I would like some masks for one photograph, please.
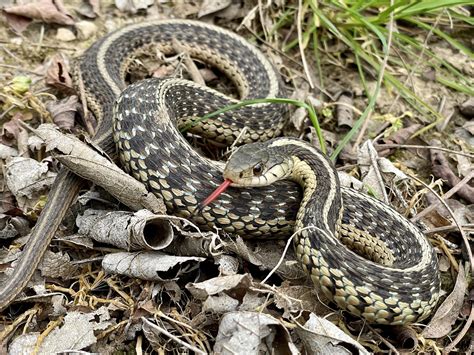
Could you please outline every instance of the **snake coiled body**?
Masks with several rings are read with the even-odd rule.
[[[87,101],[99,122],[94,140],[108,155],[115,156],[116,146],[120,160],[126,170],[164,200],[169,212],[191,219],[202,228],[213,229],[217,227],[228,233],[260,238],[290,235],[295,227],[296,214],[302,197],[300,187],[293,182],[283,180],[262,188],[229,189],[218,202],[196,214],[197,206],[222,180],[222,166],[198,155],[178,132],[176,126],[185,124],[236,101],[215,91],[182,79],[149,79],[126,87],[125,78],[127,64],[136,51],[153,44],[166,54],[174,52],[171,42],[176,40],[193,56],[216,67],[235,83],[241,98],[280,97],[286,95],[282,83],[272,66],[262,54],[239,36],[217,27],[193,21],[169,20],[132,25],[118,30],[94,44],[82,57],[74,69],[74,82],[84,84]],[[348,189],[341,189],[342,217],[327,210],[325,218],[340,230],[341,239],[364,236],[391,228],[409,233],[385,233],[381,235],[394,260],[394,267],[380,266],[377,270],[373,263],[362,258],[352,259],[355,254],[342,245],[333,250],[308,236],[296,251],[313,278],[319,273],[316,282],[338,305],[372,322],[399,324],[422,319],[427,316],[438,298],[439,278],[436,269],[436,257],[421,233],[406,220],[381,203]],[[229,144],[237,138],[244,127],[248,130],[241,138],[243,142],[265,140],[280,135],[287,110],[281,105],[261,104],[226,113],[193,127],[193,131],[214,141]],[[33,242],[24,252],[23,259],[8,286],[14,287],[0,292],[0,308],[8,304],[26,283],[47,247],[61,217],[52,218],[55,204],[65,209],[72,199],[65,196],[71,187],[73,194],[77,193],[79,182],[65,172],[55,185],[49,202],[32,236]],[[405,278],[403,270],[413,271],[424,281],[413,285],[412,274]],[[338,294],[325,278],[334,284],[342,282],[345,294]],[[334,191],[336,185],[320,185],[323,190]],[[320,257],[316,263],[312,258],[315,252]],[[387,218],[381,227],[378,218]],[[375,247],[372,254],[379,255]]]
[[[282,179],[290,179],[300,184],[305,189],[296,220],[294,243],[297,257],[309,273],[315,284],[341,307],[372,322],[383,324],[403,324],[426,318],[436,303],[439,283],[435,253],[428,241],[415,226],[388,206],[375,199],[349,188],[340,188],[337,172],[330,160],[320,151],[306,142],[292,138],[276,138],[266,142],[246,145],[236,150],[228,160],[223,176],[234,186],[266,186]]]

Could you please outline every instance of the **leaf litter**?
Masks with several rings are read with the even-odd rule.
[[[450,214],[433,200],[433,191],[445,198],[472,244],[472,124],[472,98],[441,84],[440,69],[435,62],[422,62],[423,49],[419,58],[400,53],[403,62],[418,64],[412,72],[393,59],[387,70],[405,79],[420,98],[438,109],[443,121],[425,131],[432,121],[418,112],[389,85],[382,87],[361,143],[350,139],[336,162],[340,171],[375,195],[384,196],[402,212],[422,220],[442,262],[444,299],[427,326],[414,325],[402,330],[393,328],[386,334],[337,309],[314,289],[290,251],[280,263],[285,241],[249,241],[217,233],[202,233],[185,221],[170,218],[175,240],[162,251],[121,251],[123,244],[80,234],[79,217],[100,211],[125,213],[123,222],[113,218],[116,225],[129,225],[131,213],[122,211],[114,198],[91,176],[95,184],[83,197],[84,204],[75,204],[62,224],[40,270],[12,312],[2,312],[1,345],[11,353],[28,352],[48,353],[69,350],[96,352],[137,349],[141,352],[250,353],[302,353],[329,352],[354,353],[403,351],[401,338],[421,340],[413,343],[412,351],[441,352],[443,348],[461,351],[472,348],[474,341],[468,330],[472,320],[472,300],[468,294],[472,264]],[[26,122],[35,127],[46,120],[80,136],[83,130],[78,119],[84,111],[72,94],[69,62],[103,34],[126,23],[157,17],[200,18],[237,31],[258,45],[282,73],[289,88],[315,107],[331,154],[343,136],[355,126],[376,85],[377,70],[366,65],[355,69],[360,59],[352,54],[346,43],[321,31],[316,39],[320,49],[313,47],[308,25],[322,26],[306,0],[297,8],[284,1],[268,3],[254,1],[184,2],[120,1],[105,3],[95,1],[67,2],[45,0],[6,7],[0,28],[2,68],[0,158],[4,167],[0,225],[9,253],[1,253],[0,271],[9,270],[43,206],[45,196],[58,168],[47,156],[52,152],[63,157],[62,164],[77,165],[87,144],[50,132],[47,144],[18,122]],[[473,65],[464,53],[447,48],[445,42],[432,40],[428,46],[451,66],[467,75]],[[293,127],[288,127],[286,134],[318,140],[304,109],[293,110]],[[156,58],[142,62],[148,72],[168,76],[178,70],[174,57],[156,67]],[[196,71],[207,85],[218,77],[213,70],[200,67],[178,71]],[[85,164],[74,168],[95,173],[99,165],[90,154]],[[410,177],[414,175],[426,181],[431,191]],[[377,51],[372,42],[365,42],[367,52]],[[140,203],[134,200],[129,206],[138,211]],[[304,49],[305,68],[298,45]],[[81,152],[73,159],[69,155],[76,150]],[[154,210],[164,212],[157,201]],[[400,31],[412,30],[404,23]],[[85,118],[89,131],[93,125]],[[429,146],[445,148],[442,152]],[[23,163],[25,169],[14,170]]]

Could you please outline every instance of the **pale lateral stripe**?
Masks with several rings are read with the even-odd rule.
[[[333,202],[335,198],[336,192],[336,177],[332,166],[328,162],[326,158],[322,154],[322,153],[315,148],[301,141],[290,139],[284,139],[286,138],[276,140],[270,144],[270,147],[282,146],[290,144],[298,146],[311,152],[316,158],[322,162],[325,168],[328,172],[329,178],[330,179],[329,183],[330,189],[329,188],[328,198],[325,202],[323,206],[323,222],[325,226],[327,231],[330,231],[328,217],[329,211]]]

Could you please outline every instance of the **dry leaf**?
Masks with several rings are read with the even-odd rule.
[[[41,345],[40,353],[43,354],[69,353],[89,347],[97,342],[96,334],[114,325],[114,323],[111,319],[106,307],[102,307],[91,313],[86,313],[71,311],[66,314],[62,326],[56,328],[49,333]]]
[[[19,157],[15,157],[6,164],[6,175],[5,179],[9,189],[16,198],[20,209],[24,209],[30,203],[35,203],[40,194],[50,187],[56,177],[56,173],[49,171],[49,167],[47,163],[41,163],[33,159]]]
[[[154,0],[115,0],[115,4],[118,9],[122,11],[127,12],[134,14],[138,12],[140,10],[145,10],[154,3]]]
[[[88,1],[92,8],[95,13],[95,14],[100,15],[100,0],[90,0]]]
[[[45,277],[54,278],[69,279],[75,275],[78,268],[78,266],[71,263],[71,259],[67,253],[59,252],[55,253],[51,251],[47,250],[39,267],[41,271],[41,275]]]
[[[207,259],[200,257],[194,257],[174,256],[154,251],[130,253],[125,252],[109,254],[105,256],[102,262],[102,266],[105,272],[119,274],[151,281],[163,281],[178,278],[183,274],[190,272],[199,267],[199,263]]]
[[[343,91],[338,98],[336,104],[336,114],[338,125],[338,127],[347,127],[352,128],[354,121],[354,113],[352,107],[354,106],[352,93],[347,91]]]
[[[327,303],[329,303],[327,299],[322,292],[319,292],[312,286],[297,285],[293,286],[285,280],[280,287],[277,287],[277,292],[275,292],[274,297],[275,306],[284,311],[283,316],[288,319],[291,318],[291,314],[297,313],[302,311],[313,312],[322,315],[329,314],[333,311],[322,303],[323,299]]]
[[[98,0],[90,0],[86,2],[84,0],[75,10],[76,12],[85,17],[92,19],[96,18],[101,13],[100,8],[100,1]]]
[[[467,131],[472,135],[474,135],[474,121],[470,121],[466,122],[463,126],[463,130],[464,129]]]
[[[217,12],[226,8],[232,3],[232,0],[203,0],[198,14],[198,18]]]
[[[9,14],[26,17],[27,18],[40,20],[46,23],[53,23],[67,25],[73,25],[74,21],[72,17],[65,9],[61,0],[41,0],[33,2],[20,5],[12,6],[5,8],[4,11]]]
[[[18,156],[19,154],[18,150],[14,148],[0,143],[0,158],[1,160],[5,160],[12,157]]]
[[[156,215],[147,210],[141,210],[134,213],[129,211],[114,211],[87,209],[84,213],[76,218],[76,223],[79,228],[78,233],[99,242],[113,245],[121,249],[129,251],[138,250],[160,250],[166,248],[173,240],[174,234],[169,220],[167,216]]]
[[[217,277],[198,283],[190,283],[185,286],[191,293],[194,297],[201,300],[205,300],[209,296],[215,295],[221,292],[227,292],[231,291],[235,294],[245,294],[250,284],[251,280],[250,276],[247,273],[242,275],[238,275],[222,276]]]
[[[371,141],[367,140],[358,151],[358,157],[357,161],[360,166],[360,169],[363,176],[362,181],[365,187],[370,187],[372,193],[375,193],[375,196],[386,201],[388,199],[386,195],[384,177],[387,176],[394,182],[398,182],[408,180],[408,178],[402,171],[395,167],[391,161],[385,158],[380,158]]]
[[[451,293],[440,306],[427,326],[423,331],[422,334],[425,338],[435,338],[433,339],[441,338],[450,333],[452,326],[458,317],[463,303],[465,293],[467,289],[467,283],[464,268],[460,265],[458,274],[454,288]]]
[[[46,75],[45,80],[46,84],[50,85],[66,92],[66,93],[70,93],[74,92],[71,78],[68,71],[68,65],[66,59],[62,54],[58,53],[53,56],[50,63],[47,67]]]
[[[20,134],[21,128],[16,118],[16,114],[15,117],[10,120],[6,122],[2,125],[2,129],[1,136],[2,134],[2,139],[4,142],[8,142],[14,140],[18,138]]]
[[[292,342],[287,329],[275,318],[267,314],[251,312],[231,312],[223,316],[219,326],[219,329],[213,351],[217,354],[229,355],[234,354],[299,354]]]
[[[464,177],[468,176],[471,172],[472,171],[474,171],[474,167],[473,160],[468,158],[468,157],[460,155],[458,155],[454,158],[457,160],[457,169],[458,175]]]
[[[402,144],[409,140],[410,137],[423,126],[419,125],[421,124],[413,124],[407,127],[404,127],[394,132],[390,135],[384,139],[385,143],[389,143]]]
[[[78,103],[78,97],[74,95],[58,101],[51,101],[46,104],[46,108],[50,113],[52,117],[53,121],[59,128],[67,130],[71,130],[74,126],[75,118],[77,111],[80,107]]]
[[[468,118],[473,118],[474,116],[474,98],[472,97],[471,96],[468,100],[461,104],[459,108],[462,114]]]
[[[300,327],[296,328],[297,333],[303,342],[307,353],[310,354],[353,354],[356,349],[358,354],[369,354],[362,345],[346,334],[339,328],[328,320],[319,317],[312,313],[310,315],[310,319],[305,323],[304,328]]]
[[[4,13],[6,20],[9,25],[14,31],[18,33],[22,33],[28,26],[32,21],[32,20],[26,17],[13,14],[10,14],[4,11],[3,13]]]
[[[163,201],[157,198],[154,194],[150,193],[142,183],[127,174],[96,150],[89,146],[72,135],[62,135],[53,125],[43,124],[35,130],[35,134],[46,142],[46,151],[52,151],[54,157],[72,171],[78,175],[97,184],[105,189],[120,201],[129,207],[134,210],[147,209],[154,212],[161,213],[165,209]]]
[[[442,151],[436,150],[430,150],[432,167],[433,174],[437,177],[447,181],[448,185],[452,187],[458,184],[461,180],[452,170],[448,161]],[[456,194],[470,203],[470,204],[474,204],[474,188],[468,184],[464,184],[464,185],[460,187]],[[435,140],[430,142],[430,145],[437,146],[441,146],[441,143]]]
[[[238,259],[232,256],[224,254],[220,255],[215,256],[215,262],[219,267],[219,274],[223,276],[235,275],[238,272],[240,264]]]
[[[238,308],[240,301],[230,296],[225,293],[221,293],[215,296],[211,296],[206,299],[203,304],[202,311],[206,312],[210,312],[214,314],[223,314],[234,311],[238,310]]]

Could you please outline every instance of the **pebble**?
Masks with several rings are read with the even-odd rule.
[[[58,28],[56,36],[56,39],[61,40],[59,41],[67,42],[75,40],[76,38],[75,34],[70,30],[66,28]]]
[[[465,116],[468,118],[470,118],[474,117],[474,98],[472,97],[460,105],[460,112]]]
[[[79,39],[84,40],[86,40],[92,37],[97,31],[97,27],[93,22],[89,21],[80,21],[75,24],[75,26],[77,30]]]

